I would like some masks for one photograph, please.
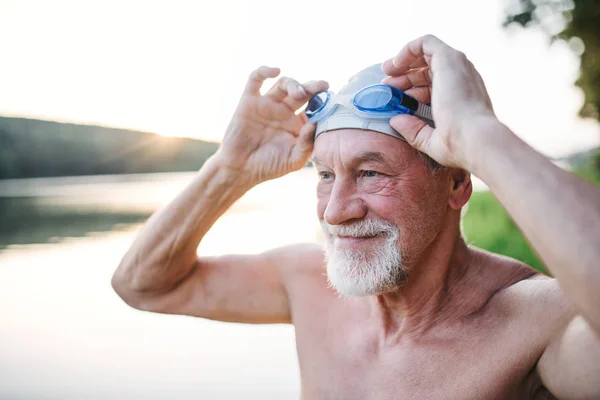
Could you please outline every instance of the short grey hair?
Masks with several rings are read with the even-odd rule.
[[[443,171],[447,169],[447,167],[442,165],[426,154],[413,148],[417,155],[425,164],[427,168],[430,172],[434,174],[438,172]]]

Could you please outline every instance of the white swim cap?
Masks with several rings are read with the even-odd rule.
[[[333,112],[323,120],[317,123],[315,134],[315,139],[322,133],[333,130],[353,128],[358,129],[370,130],[386,134],[405,140],[402,135],[393,129],[389,123],[389,119],[385,120],[380,119],[371,119],[360,116],[353,112],[343,105],[339,104]],[[359,72],[350,78],[347,84],[339,91],[339,95],[351,95],[368,86],[380,83],[387,75],[381,71],[381,64],[375,64]]]

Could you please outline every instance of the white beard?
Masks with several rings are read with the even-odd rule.
[[[397,290],[406,280],[407,275],[398,246],[399,230],[396,226],[382,219],[369,219],[359,221],[350,225],[330,225],[324,221],[321,225],[326,238],[326,244],[327,274],[330,285],[336,289],[340,294],[350,296],[365,296],[381,294]],[[385,242],[374,246],[368,251],[335,248],[334,241],[337,236],[365,237],[379,235],[385,236]]]

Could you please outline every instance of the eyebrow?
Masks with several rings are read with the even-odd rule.
[[[355,159],[360,163],[370,162],[387,163],[387,161],[383,154],[379,152],[367,151],[369,152],[364,152],[359,154]]]
[[[387,159],[382,153],[378,152],[370,151],[366,151],[368,152],[363,152],[358,154],[354,159],[358,164],[362,163],[371,162],[375,162],[384,164],[388,163]],[[324,165],[318,158],[313,156],[309,160],[314,163]]]

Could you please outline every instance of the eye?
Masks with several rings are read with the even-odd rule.
[[[327,180],[331,178],[332,176],[333,175],[329,172],[325,171],[321,171],[318,173],[320,181],[321,180]]]
[[[381,175],[377,172],[372,170],[364,170],[363,172],[362,170],[362,175],[369,178],[371,177],[375,177],[379,175]]]

